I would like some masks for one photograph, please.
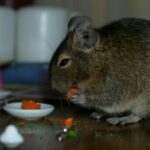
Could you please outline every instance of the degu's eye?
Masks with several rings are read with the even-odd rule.
[[[69,66],[71,62],[70,58],[64,58],[60,60],[59,59],[57,66],[61,68],[64,68]]]

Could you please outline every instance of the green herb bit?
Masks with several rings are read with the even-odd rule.
[[[77,130],[70,130],[69,132],[68,130],[67,137],[72,139],[77,137]]]
[[[28,126],[31,130],[32,129],[35,127],[33,124],[28,124]]]

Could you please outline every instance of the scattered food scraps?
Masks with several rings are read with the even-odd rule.
[[[64,141],[62,140],[66,139],[66,137],[71,138],[75,138],[77,134],[76,131],[72,130],[69,129],[74,125],[74,119],[75,118],[71,117],[69,118],[68,118],[62,121],[64,122],[62,122],[63,128],[59,131],[57,132],[56,137],[59,142]]]
[[[64,130],[57,132],[56,137],[59,142],[63,142],[62,141],[67,138],[70,139],[75,139],[77,137],[78,131],[74,129],[65,131]]]

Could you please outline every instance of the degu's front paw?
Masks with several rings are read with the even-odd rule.
[[[81,93],[79,89],[75,87],[76,88],[72,88],[68,91],[66,96],[67,100],[75,104],[84,104],[85,102],[85,95],[82,93]]]
[[[81,105],[85,103],[85,95],[80,93],[77,93],[75,94],[71,97],[70,102],[74,103],[75,104],[81,104]]]

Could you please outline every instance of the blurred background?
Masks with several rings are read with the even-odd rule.
[[[114,20],[125,17],[135,17],[144,18],[150,20],[150,0],[0,0],[0,70],[0,89],[4,89],[4,85],[41,85],[48,84],[48,65],[51,59],[54,52],[61,41],[64,37],[67,31],[67,25],[69,20],[72,16],[79,15],[86,15],[90,16],[93,20],[95,27],[101,26]]]
[[[112,21],[112,20],[124,17],[138,17],[148,19],[150,19],[150,11],[149,7],[150,5],[150,1],[148,0],[35,0],[36,5],[45,5],[52,6],[50,5],[63,7],[78,11],[86,15],[88,15],[92,17],[96,26],[99,26],[108,22]]]

